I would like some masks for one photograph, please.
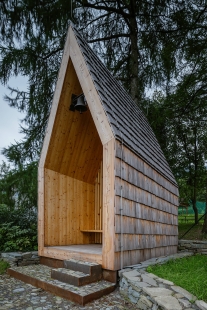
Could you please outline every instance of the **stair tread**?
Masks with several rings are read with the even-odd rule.
[[[79,287],[59,281],[60,280],[52,279],[51,276],[51,269],[55,269],[44,265],[29,265],[31,266],[13,267],[9,270],[13,270],[33,278],[43,281],[74,293],[78,295],[83,297],[107,288],[111,288],[115,286],[114,283],[109,282],[104,280],[102,280],[82,286]]]
[[[100,264],[93,262],[79,261],[80,260],[70,259],[68,260],[64,260],[67,262],[71,262],[82,265],[91,266],[91,267],[94,266],[99,266]]]
[[[57,271],[68,275],[72,275],[71,276],[79,278],[86,277],[90,276],[90,274],[84,273],[80,271],[75,271],[70,269],[64,268],[56,268],[54,269],[55,268],[51,269],[55,271],[57,272]]]

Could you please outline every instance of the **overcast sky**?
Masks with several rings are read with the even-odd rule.
[[[0,165],[4,159],[6,162],[6,158],[1,154],[2,148],[9,146],[10,144],[20,140],[23,136],[19,133],[20,129],[20,121],[24,116],[24,114],[18,112],[15,108],[11,108],[8,104],[3,98],[5,94],[9,94],[9,90],[5,87],[0,84]],[[21,90],[26,90],[27,86],[27,82],[26,78],[22,77],[17,77],[19,78],[11,78],[8,84],[9,86],[20,89]]]

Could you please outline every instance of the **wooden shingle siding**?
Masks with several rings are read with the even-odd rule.
[[[170,245],[173,246],[177,245],[177,240],[176,236],[156,235],[141,235],[127,234],[123,234],[123,251],[133,250],[138,249],[148,249],[160,247],[164,247],[169,246],[169,242],[170,240]],[[121,250],[121,236],[120,233],[116,239],[115,248],[115,252],[120,252]]]
[[[173,235],[177,235],[177,221],[174,217],[169,214],[165,214],[165,218],[160,220],[161,221],[150,221],[149,218],[144,219],[140,218],[135,218],[131,217],[123,216],[124,227],[121,227],[121,215],[116,215],[115,229],[115,233],[119,233],[123,232],[124,233],[145,234],[160,234]],[[156,215],[157,212],[153,212],[153,210],[152,209],[152,213]]]
[[[130,183],[129,181],[125,180],[124,175],[122,179],[122,181],[120,177],[116,177],[115,183],[116,195],[120,197],[120,192],[121,186],[122,184],[123,192],[123,197],[135,201],[145,204],[149,204],[147,203],[153,204],[153,200],[157,200],[155,199],[158,198],[177,206],[177,198],[178,197],[173,194],[172,194],[162,187],[145,176],[141,174],[137,174],[137,184]],[[141,188],[144,193],[142,196],[139,190]],[[138,195],[139,193],[140,197]]]
[[[126,266],[137,264],[137,262],[142,262],[153,257],[165,256],[170,254],[174,254],[177,253],[177,245],[173,245],[175,246],[158,247],[143,249],[132,250],[126,251],[123,252],[123,265]],[[116,251],[115,256],[115,269],[119,269],[121,265],[121,253]]]
[[[178,194],[178,187],[173,184],[167,180],[164,176],[161,175],[154,169],[146,163],[133,152],[123,146],[122,151],[121,148],[121,143],[118,141],[116,141],[116,176],[120,176],[120,168],[122,165],[122,175],[125,169],[126,170],[125,175],[128,174],[130,176],[124,179],[131,181],[127,178],[134,178],[132,184],[136,184],[136,182],[139,182],[139,178],[137,174],[137,172],[139,172],[146,176],[169,191],[177,196]]]
[[[165,210],[165,208],[167,212],[170,212],[169,208],[170,210],[171,205],[176,205],[177,207],[177,197],[166,190],[160,190],[159,186],[155,183],[152,188],[152,194],[151,192],[147,190],[146,182],[140,182],[140,184],[136,186],[120,178],[116,177],[115,182],[115,188],[116,196],[121,196],[121,184],[122,186],[122,197],[133,201],[152,206],[154,208]],[[170,207],[169,205],[170,202]]]
[[[178,220],[177,217],[177,207],[175,206],[171,206],[171,211],[174,211],[171,213],[159,209],[155,210],[152,207],[141,204],[140,203],[128,200],[129,199],[122,198],[122,214],[126,216],[142,219],[145,219],[151,221],[162,223],[177,225]],[[121,197],[117,196],[116,195],[115,202],[115,213],[116,215],[121,213],[120,209],[121,203]]]
[[[128,149],[118,141],[116,141],[115,176],[115,234],[115,251],[118,258],[117,267],[120,268],[121,261],[120,257],[122,254],[122,261],[127,260],[128,264],[136,263],[137,256],[143,257],[144,260],[150,257],[176,253],[176,246],[178,241],[177,237],[178,233],[178,222],[177,218],[178,208],[178,190],[176,186],[136,155],[132,151]],[[158,251],[150,251],[156,248]]]

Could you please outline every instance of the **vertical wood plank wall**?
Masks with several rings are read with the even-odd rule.
[[[94,197],[95,199],[94,190],[94,185],[69,177],[48,169],[45,169],[45,180],[46,184],[45,191],[45,246],[69,245],[72,244],[85,244],[94,243],[94,234],[84,234],[79,230],[87,230],[94,229]]]
[[[89,110],[81,114],[77,111],[74,112],[69,110],[72,94],[81,94],[82,90],[73,67],[72,62],[69,62],[67,74],[66,74],[62,92],[55,119],[45,162],[45,168],[46,168],[88,183],[94,184],[103,154],[103,149],[101,141]]]
[[[103,164],[102,161],[95,181],[95,220],[94,218],[95,225],[94,229],[97,230],[102,230],[102,220],[103,214],[102,216],[103,210]],[[100,233],[95,233],[95,243],[102,243],[102,234]]]
[[[115,265],[115,269],[121,269],[121,256],[122,254],[123,264],[125,266],[137,263],[153,257],[172,254],[177,252],[178,234],[177,222],[178,202],[178,190],[176,186],[168,181],[132,152],[124,146],[121,153],[121,143],[116,141],[115,178]],[[121,227],[121,184],[122,186],[122,221],[123,225]],[[121,255],[121,245],[123,250]]]
[[[64,81],[59,104],[53,126],[44,166],[45,180],[44,192],[45,196],[44,201],[44,235],[45,233],[44,242],[45,246],[95,243],[95,233],[83,233],[79,230],[94,230],[96,225],[100,224],[100,214],[98,219],[95,212],[95,181],[98,174],[100,180],[102,171],[100,169],[103,156],[103,147],[89,109],[81,115],[78,111],[73,112],[69,110],[72,94],[81,94],[82,90],[72,63],[70,60]],[[99,196],[98,200],[97,208],[101,208],[101,190],[96,191]],[[100,236],[99,241],[101,242]]]
[[[115,212],[114,208],[115,190],[115,140],[111,139],[109,142],[103,145],[103,235],[102,258],[102,268],[111,270],[115,270],[115,261],[114,263],[115,257]]]

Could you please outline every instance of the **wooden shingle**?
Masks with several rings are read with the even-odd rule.
[[[106,114],[114,135],[116,139],[122,142],[136,154],[162,175],[175,185],[177,185],[175,179],[162,151],[153,131],[150,126],[144,114],[139,107],[132,99],[122,86],[112,75],[78,32],[72,23],[71,25],[84,58],[95,87],[100,97],[104,110]]]

